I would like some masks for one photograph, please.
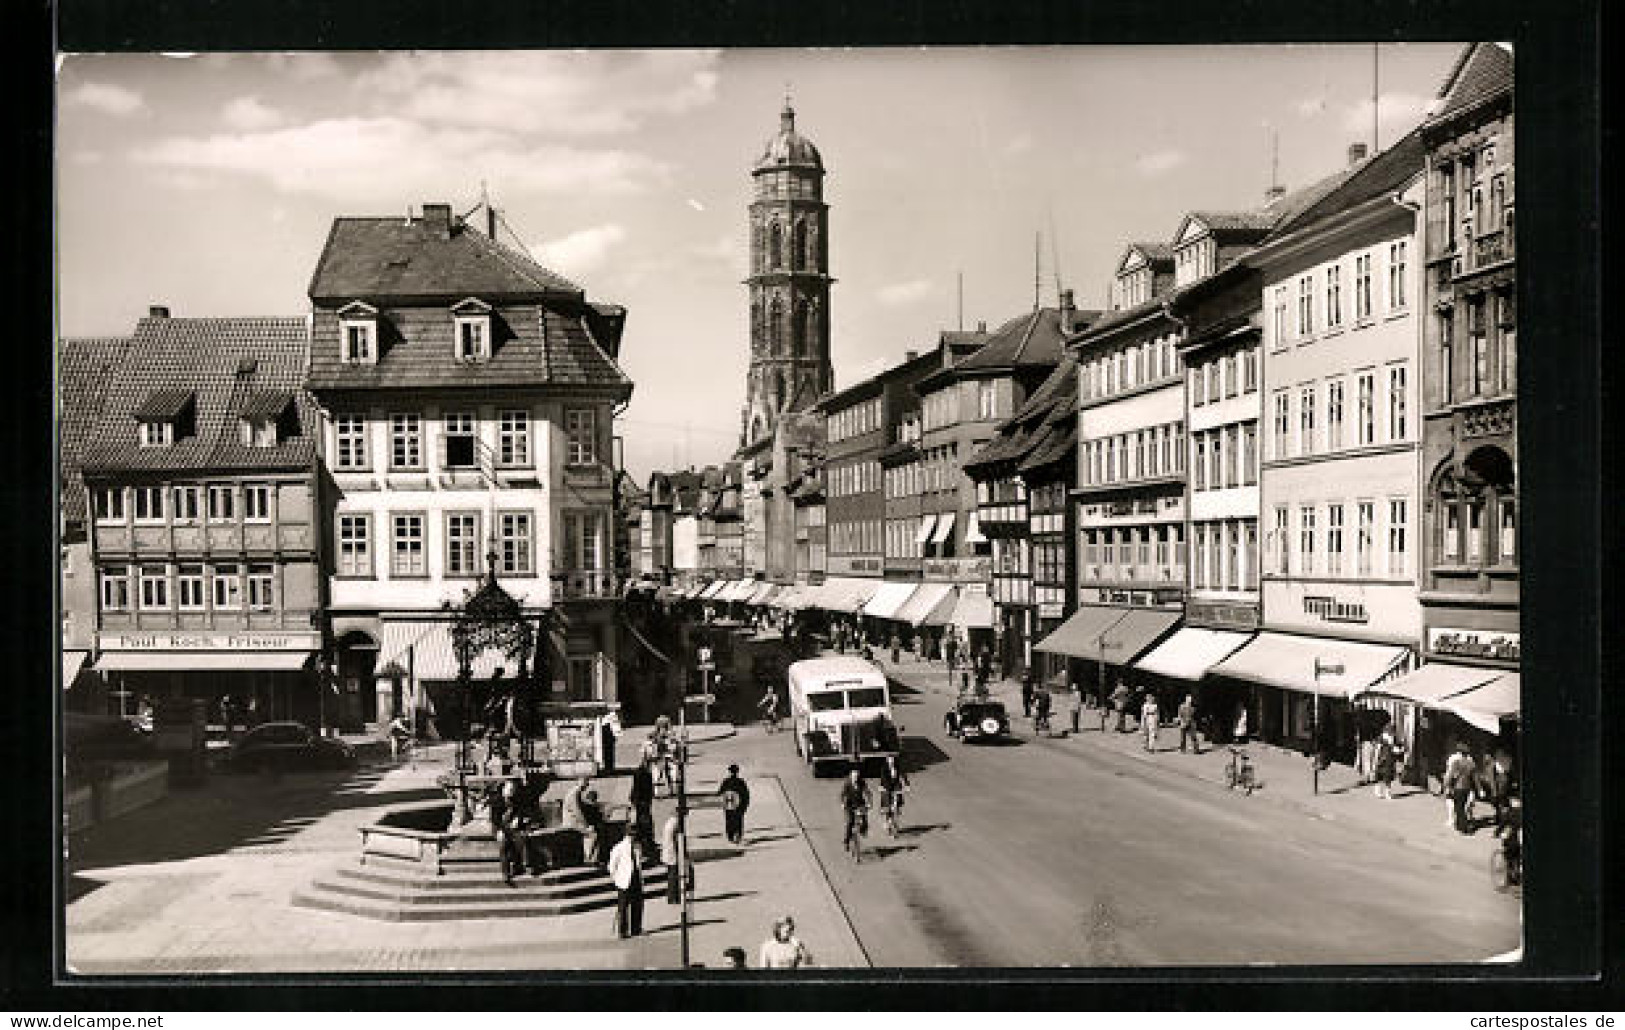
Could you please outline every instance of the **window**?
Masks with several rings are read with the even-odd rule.
[[[1222,364],[1224,375],[1224,394],[1227,398],[1238,396],[1238,381],[1237,369],[1240,359],[1239,355],[1233,354],[1225,356],[1222,360]]]
[[[1284,346],[1287,339],[1287,287],[1279,286],[1275,290],[1272,325],[1274,346],[1278,349]]]
[[[139,443],[141,447],[167,447],[172,445],[174,438],[174,423],[167,421],[144,421],[139,424]]]
[[[1275,511],[1274,543],[1277,555],[1277,573],[1284,576],[1289,574],[1290,550],[1289,521],[1289,511],[1287,505],[1277,505]]]
[[[1454,321],[1451,311],[1443,311],[1439,316],[1440,348],[1440,376],[1441,402],[1447,404],[1453,403],[1454,397],[1453,329]]]
[[[1256,349],[1250,347],[1242,352],[1243,376],[1243,388],[1245,393],[1255,392],[1258,388],[1258,353]]]
[[[1504,496],[1499,498],[1498,508],[1499,524],[1498,559],[1501,564],[1516,564],[1517,549],[1516,542],[1517,533],[1516,526],[1516,503],[1515,498]]]
[[[1326,269],[1326,323],[1328,329],[1339,328],[1342,323],[1341,266],[1333,264]]]
[[[1250,421],[1242,425],[1240,430],[1241,446],[1241,484],[1249,486],[1258,483],[1258,424]]]
[[[165,610],[170,607],[168,589],[168,566],[141,566],[139,570],[139,599],[141,610]]]
[[[1447,563],[1459,563],[1461,559],[1460,520],[1460,508],[1453,496],[1446,496],[1440,504],[1443,515],[1441,531],[1441,553]]]
[[[1341,448],[1343,444],[1344,404],[1344,385],[1340,380],[1327,383],[1327,449],[1334,450]]]
[[[1485,550],[1484,526],[1485,502],[1482,497],[1470,497],[1467,502],[1467,527],[1466,556],[1470,562],[1486,563],[1488,556]]]
[[[465,412],[449,412],[444,415],[444,451],[445,467],[449,469],[463,469],[476,467],[477,461],[477,438],[473,414]]]
[[[1360,372],[1358,379],[1358,391],[1359,417],[1357,445],[1368,445],[1375,442],[1375,372]]]
[[[1389,249],[1388,286],[1388,309],[1394,312],[1402,311],[1407,307],[1406,288],[1407,260],[1407,241],[1398,241],[1391,244]]]
[[[1314,332],[1313,315],[1313,276],[1306,275],[1299,278],[1298,286],[1297,323],[1296,321],[1297,335],[1301,338],[1309,336]]]
[[[165,519],[165,489],[158,486],[138,486],[133,488],[135,516],[135,521],[139,523],[162,523]]]
[[[207,514],[209,522],[229,522],[235,520],[235,487],[228,485],[216,485],[208,487],[207,495]]]
[[[498,418],[498,461],[502,466],[524,466],[530,463],[529,447],[530,421],[528,412],[521,410],[500,411]]]
[[[1315,449],[1315,425],[1316,389],[1312,386],[1302,387],[1300,394],[1300,427],[1299,454],[1312,454]]]
[[[114,565],[102,572],[100,578],[101,606],[104,611],[125,611],[130,609],[130,571],[128,566]]]
[[[468,362],[479,362],[489,357],[489,316],[457,316],[455,320],[456,326],[456,355],[459,361]]]
[[[1245,542],[1245,548],[1243,558],[1245,569],[1245,589],[1256,590],[1259,582],[1258,547],[1258,526],[1256,520],[1248,520],[1244,522]]]
[[[568,549],[565,558],[571,568],[586,571],[600,571],[604,569],[603,513],[596,511],[573,511],[564,513],[565,544]],[[879,550],[879,539],[865,540],[862,549],[868,551]],[[864,537],[870,537],[870,524],[864,523]]]
[[[278,428],[275,420],[268,418],[254,419],[244,418],[239,423],[241,444],[246,447],[255,448],[267,448],[276,446],[278,439]]]
[[[399,413],[390,416],[391,436],[391,461],[389,466],[393,469],[410,470],[423,468],[421,416],[415,413]]]
[[[365,419],[361,415],[349,414],[335,417],[335,468],[343,470],[368,468],[370,463],[367,455]]]
[[[1511,296],[1506,294],[1499,294],[1495,297],[1497,329],[1497,382],[1499,390],[1505,394],[1516,390],[1516,337],[1515,310]]]
[[[1456,243],[1456,189],[1453,165],[1447,161],[1440,165],[1439,173],[1439,194],[1443,202],[1444,229],[1446,236],[1446,250],[1454,250]]]
[[[1280,459],[1288,456],[1288,435],[1290,430],[1289,411],[1289,396],[1285,390],[1278,390],[1274,396],[1274,424],[1273,457]]]
[[[998,414],[996,381],[982,381],[977,384],[978,396],[978,415],[981,420],[990,420],[996,418]]]
[[[372,320],[346,320],[342,322],[343,361],[348,364],[371,364],[375,362],[376,348],[376,323]]]
[[[217,610],[235,610],[241,608],[242,603],[240,570],[237,564],[220,564],[213,567],[211,580],[213,608]]]
[[[1207,400],[1212,403],[1221,400],[1221,391],[1220,370],[1216,363],[1210,362],[1204,366],[1205,377],[1207,388]]]
[[[1389,509],[1387,551],[1388,574],[1398,576],[1406,574],[1407,563],[1407,500],[1403,498],[1394,498],[1389,500]]]
[[[426,576],[424,516],[420,514],[397,514],[392,517],[393,533],[391,574],[400,577]]]
[[[271,610],[274,606],[274,571],[271,565],[249,565],[247,578],[249,606],[251,610],[260,611]]]
[[[265,484],[245,484],[243,488],[244,508],[244,517],[246,522],[269,522],[271,517],[271,487]]]
[[[511,574],[529,574],[533,573],[532,560],[532,515],[527,512],[504,512],[499,515],[499,548],[502,566],[501,572]]]
[[[1316,508],[1311,505],[1301,505],[1299,509],[1300,551],[1300,574],[1313,574],[1315,567]]]
[[[1198,490],[1208,489],[1207,472],[1208,467],[1207,454],[1207,434],[1202,432],[1193,434],[1195,440],[1196,456],[1194,472],[1194,488]]]
[[[1374,546],[1375,506],[1371,501],[1360,501],[1357,506],[1356,574],[1363,577],[1372,575],[1372,553]]]
[[[93,500],[96,520],[100,523],[124,523],[127,517],[125,492],[123,487],[103,487],[93,490]]]
[[[1371,280],[1372,276],[1372,256],[1368,253],[1356,257],[1354,287],[1354,315],[1356,323],[1369,320],[1372,315]]]
[[[371,517],[364,513],[338,516],[338,575],[346,577],[371,577],[373,573],[371,550]]]
[[[1207,366],[1193,367],[1190,373],[1190,388],[1191,402],[1193,406],[1203,406],[1207,401],[1205,385]]]
[[[1388,428],[1388,440],[1397,442],[1405,440],[1407,431],[1407,378],[1405,365],[1390,367],[1388,386],[1389,393]]]
[[[201,487],[189,485],[173,488],[173,518],[175,522],[195,523],[200,520],[201,506]]]
[[[1489,382],[1488,366],[1489,356],[1485,320],[1485,307],[1483,299],[1472,301],[1468,307],[1471,369],[1471,397],[1480,397],[1484,395]]]
[[[1336,576],[1342,574],[1344,506],[1340,504],[1330,504],[1327,510],[1327,574]]]
[[[182,565],[178,568],[176,580],[177,607],[181,610],[202,610],[205,606],[204,573],[202,565]]]
[[[566,449],[566,462],[575,467],[596,464],[596,423],[594,409],[567,409],[565,413],[565,424],[567,440]]]
[[[475,576],[479,572],[478,553],[479,543],[478,514],[470,512],[450,512],[445,515],[445,544],[446,548],[445,571],[448,576]]]

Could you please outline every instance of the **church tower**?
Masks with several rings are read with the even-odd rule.
[[[779,128],[752,169],[754,192],[749,211],[751,239],[749,288],[751,356],[741,431],[741,446],[748,446],[772,434],[783,412],[808,409],[819,396],[833,388],[829,331],[828,218],[822,192],[824,169],[818,149],[795,129],[795,115],[787,96]]]

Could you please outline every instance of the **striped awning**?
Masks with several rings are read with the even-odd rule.
[[[863,614],[880,619],[896,619],[898,611],[903,607],[916,591],[918,584],[909,582],[886,582],[881,584],[872,597],[864,603],[862,610]]]
[[[941,544],[950,537],[955,523],[955,512],[944,512],[939,517],[935,531],[930,541],[935,544]]]
[[[1280,688],[1332,697],[1345,698],[1402,670],[1409,656],[1409,650],[1402,646],[1268,632],[1262,632],[1249,643],[1211,668],[1212,673]],[[1317,662],[1341,667],[1342,672],[1314,674]]]
[[[948,624],[957,601],[956,589],[952,584],[938,583],[921,583],[913,595],[899,609],[894,618],[917,627],[923,625],[939,626]]]
[[[74,682],[87,657],[88,652],[84,650],[64,650],[61,655],[62,667],[62,681],[63,689],[69,689]]]
[[[1443,699],[1439,705],[1480,729],[1493,733],[1499,732],[1502,719],[1518,719],[1521,707],[1521,674],[1507,671],[1476,687]]]
[[[383,630],[384,640],[377,669],[381,672],[393,663],[403,674],[413,675],[419,680],[456,680],[460,673],[451,635],[452,622],[386,621]],[[488,680],[499,667],[508,675],[518,674],[510,660],[495,651],[487,650],[475,656],[471,665],[471,678]]]
[[[991,598],[986,592],[965,590],[959,593],[951,618],[952,624],[963,629],[992,629],[995,623],[994,605]]]
[[[937,522],[937,514],[926,514],[922,516],[916,539],[916,544],[923,545],[930,541]]]

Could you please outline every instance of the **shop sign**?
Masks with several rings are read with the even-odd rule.
[[[876,557],[858,557],[830,556],[827,558],[828,572],[835,574],[848,573],[853,574],[870,574],[877,575],[883,573],[883,559]]]
[[[1520,633],[1462,629],[1432,628],[1428,632],[1428,648],[1433,654],[1518,661],[1520,652]]]
[[[1056,601],[1045,601],[1038,604],[1038,615],[1040,619],[1049,620],[1056,620],[1062,618],[1063,608],[1063,603]]]
[[[321,646],[319,634],[300,632],[271,633],[249,632],[166,631],[153,632],[103,633],[99,635],[99,645],[103,651],[312,651]]]
[[[988,557],[969,558],[923,559],[922,575],[925,580],[932,581],[964,583],[985,582],[992,577],[992,559]]]
[[[1318,616],[1324,621],[1347,623],[1366,623],[1370,620],[1363,602],[1343,602],[1329,596],[1307,595],[1303,599],[1304,614]]]
[[[1153,603],[1158,605],[1181,604],[1184,598],[1184,590],[1177,588],[1165,588],[1155,590],[1152,595]]]

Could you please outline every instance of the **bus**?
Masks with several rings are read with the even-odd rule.
[[[867,759],[898,756],[900,748],[898,728],[893,720],[887,679],[878,665],[857,657],[825,657],[798,661],[788,666],[787,683],[796,752],[816,772],[821,765],[832,763],[860,763]]]

